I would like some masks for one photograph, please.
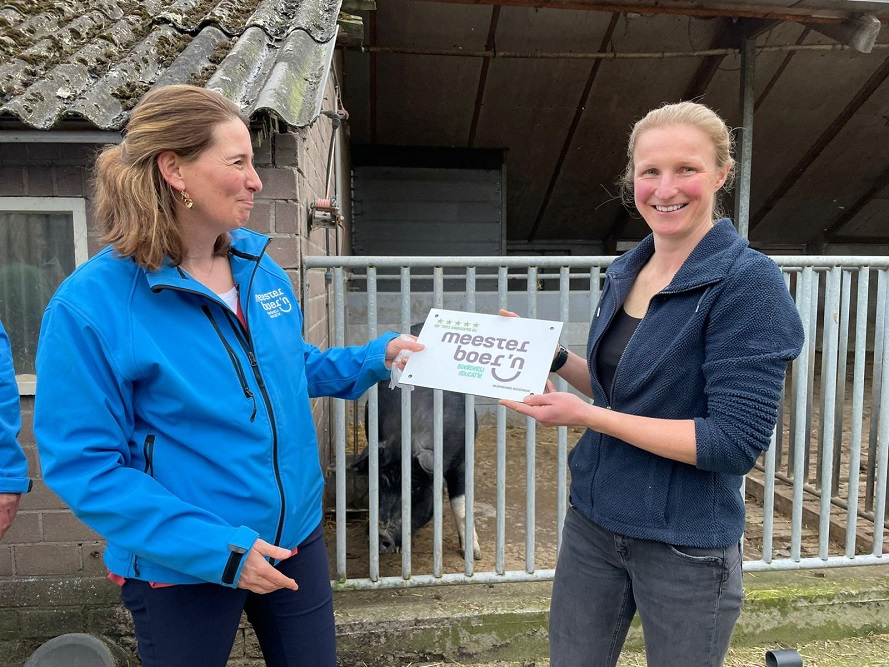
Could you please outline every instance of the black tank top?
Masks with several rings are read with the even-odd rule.
[[[596,368],[598,377],[607,396],[610,405],[615,371],[622,355],[630,339],[641,321],[641,319],[629,316],[622,307],[616,315],[605,332],[599,344],[596,360]]]

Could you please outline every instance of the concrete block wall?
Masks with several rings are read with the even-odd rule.
[[[29,462],[29,473],[35,483],[32,492],[23,496],[16,521],[0,542],[0,665],[19,665],[42,643],[55,636],[69,632],[89,632],[110,637],[126,645],[125,635],[129,634],[114,585],[106,579],[102,558],[104,543],[98,535],[73,516],[64,503],[43,482],[33,435],[33,396],[22,396],[22,428],[20,439]],[[0,143],[0,197],[86,197],[90,255],[99,250],[98,233],[94,230],[89,204],[89,167],[99,145],[45,143],[25,144]]]
[[[29,461],[29,473],[34,480],[34,491],[23,497],[16,522],[0,542],[0,666],[21,664],[38,646],[53,637],[69,632],[85,632],[104,636],[135,654],[129,615],[120,603],[116,586],[107,579],[102,557],[104,540],[72,515],[65,503],[44,484],[33,436],[33,396],[22,396],[23,427],[20,438]],[[249,227],[271,237],[270,255],[289,273],[298,298],[304,298],[300,268],[302,255],[336,252],[335,233],[331,230],[309,230],[308,203],[325,195],[324,181],[332,123],[322,116],[311,128],[281,130],[254,147],[256,166],[265,186],[251,215]],[[93,220],[89,190],[90,168],[99,145],[45,143],[23,144],[0,143],[0,197],[42,196],[82,197],[86,200],[89,256],[101,249]],[[309,280],[307,301],[303,305],[306,340],[323,348],[331,343],[327,322],[332,293],[321,275]],[[231,667],[254,664],[261,655],[253,633],[242,624],[232,652]],[[328,399],[312,401],[323,467],[328,464],[330,427]],[[335,90],[332,76],[323,108],[334,108]]]

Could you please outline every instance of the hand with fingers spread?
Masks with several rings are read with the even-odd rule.
[[[290,550],[272,545],[258,538],[248,553],[238,581],[238,588],[261,594],[270,593],[283,588],[298,590],[298,585],[293,579],[284,575],[268,562],[268,557],[279,561],[288,558],[293,554]]]

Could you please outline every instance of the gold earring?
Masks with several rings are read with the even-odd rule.
[[[192,209],[194,205],[193,201],[189,195],[184,189],[180,193],[183,204],[189,209]]]

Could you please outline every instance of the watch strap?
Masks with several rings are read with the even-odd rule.
[[[564,366],[567,361],[568,357],[568,351],[565,347],[560,344],[558,351],[555,356],[553,360],[550,368],[550,372],[556,372]]]

